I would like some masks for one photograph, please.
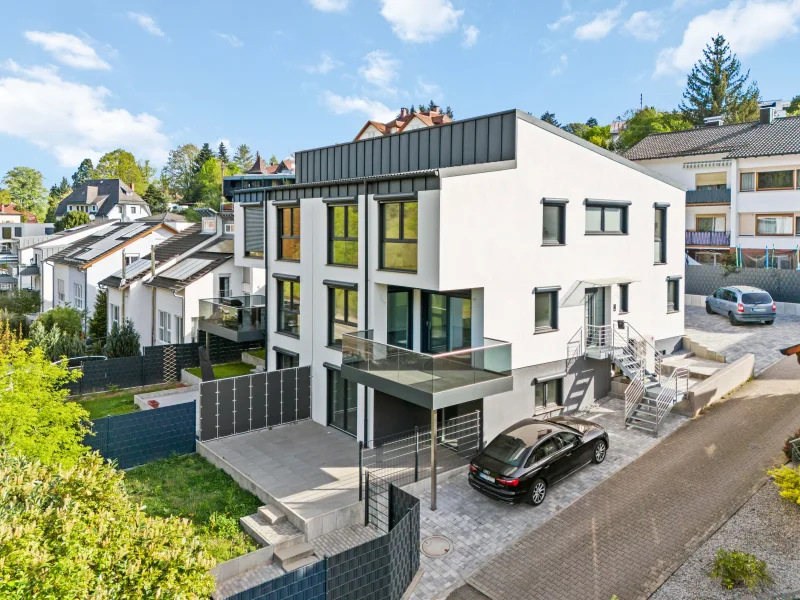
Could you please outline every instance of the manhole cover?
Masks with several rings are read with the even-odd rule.
[[[450,540],[441,536],[432,536],[423,540],[421,544],[421,551],[428,557],[436,558],[445,556],[452,550],[452,544]]]

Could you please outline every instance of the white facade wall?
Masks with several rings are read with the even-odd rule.
[[[233,203],[235,231],[234,240],[234,264],[238,267],[250,269],[251,280],[249,284],[243,284],[242,289],[244,292],[252,295],[259,294],[265,294],[266,277],[265,266],[265,262],[263,257],[253,257],[245,256],[244,244],[245,240],[244,205],[237,203]]]

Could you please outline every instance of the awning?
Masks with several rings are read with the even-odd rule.
[[[0,274],[0,285],[12,285],[17,286],[17,279],[11,275],[5,274]]]
[[[20,276],[33,276],[40,275],[40,270],[38,265],[30,265],[23,268],[19,273]]]
[[[562,308],[582,305],[585,300],[585,295],[586,289],[590,288],[605,287],[617,284],[617,285],[634,283],[638,281],[628,277],[612,277],[608,278],[595,278],[577,281],[573,284],[565,295],[561,305]]]

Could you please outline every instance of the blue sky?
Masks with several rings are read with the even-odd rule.
[[[41,169],[49,186],[74,171],[81,159],[122,146],[160,166],[170,148],[183,143],[246,143],[263,154],[283,157],[294,151],[351,139],[368,118],[390,116],[401,106],[433,99],[463,118],[516,107],[539,115],[549,109],[563,122],[583,121],[592,116],[604,124],[638,104],[641,93],[645,103],[671,109],[679,102],[686,74],[706,41],[719,31],[726,35],[768,99],[789,99],[800,92],[800,84],[788,57],[800,56],[800,0],[517,0],[308,0],[247,2],[44,0],[37,2],[4,2],[0,10],[0,174],[19,164]]]

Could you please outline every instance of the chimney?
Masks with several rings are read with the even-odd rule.
[[[433,113],[440,113],[440,107],[438,106],[434,106],[430,112]]]
[[[408,113],[407,108],[404,107],[400,109],[400,118],[403,119],[407,116]]]
[[[767,125],[772,124],[775,118],[775,108],[772,106],[768,106],[766,107],[761,107],[759,113],[760,111],[760,125]]]
[[[724,125],[724,116],[712,116],[710,117],[704,118],[704,127],[718,127]]]
[[[98,194],[98,186],[92,185],[88,185],[86,193],[87,197],[86,199],[87,203],[91,203],[97,198]]]

